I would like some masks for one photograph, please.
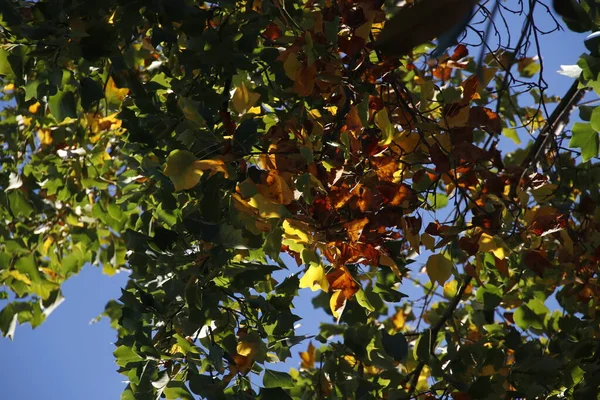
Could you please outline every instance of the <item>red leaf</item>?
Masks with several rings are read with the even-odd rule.
[[[464,44],[459,44],[455,49],[453,54],[452,54],[451,58],[453,61],[457,61],[467,56],[468,56],[469,52],[467,48]]]

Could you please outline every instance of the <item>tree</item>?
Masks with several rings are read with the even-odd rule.
[[[89,263],[109,274],[125,268],[131,276],[121,298],[108,303],[105,312],[118,334],[115,361],[129,382],[122,399],[179,398],[349,398],[366,399],[593,398],[600,389],[599,303],[598,268],[600,257],[598,151],[600,108],[579,106],[580,121],[565,129],[570,114],[589,87],[600,94],[600,40],[592,38],[574,70],[575,86],[562,98],[547,95],[542,62],[531,53],[543,32],[536,26],[536,12],[552,12],[543,2],[532,0],[512,11],[502,2],[466,2],[455,0],[410,2],[398,10],[392,3],[369,0],[312,1],[270,0],[202,2],[192,0],[12,1],[1,2],[0,68],[5,106],[1,113],[0,182],[0,279],[6,304],[0,313],[0,331],[11,338],[18,322],[38,326],[61,301],[60,284]],[[556,1],[553,6],[568,28],[580,32],[599,30],[599,0]],[[293,300],[308,297],[307,288],[319,292],[312,302],[331,316],[312,337],[297,336]],[[495,50],[486,40],[498,27],[492,19],[521,18],[515,47],[501,41]],[[516,151],[502,155],[498,142],[527,130],[536,139]],[[301,349],[301,367],[284,373],[276,364]],[[401,292],[408,279],[423,287],[424,297],[408,297]],[[424,280],[412,260],[417,252],[426,258]],[[456,45],[465,30],[481,44]],[[386,24],[386,12],[398,14]],[[546,104],[557,103],[551,114]]]

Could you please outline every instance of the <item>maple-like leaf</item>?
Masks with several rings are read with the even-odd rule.
[[[314,368],[316,357],[316,349],[313,345],[312,342],[309,342],[307,350],[305,352],[301,352],[299,353],[301,360],[301,368],[307,370]]]

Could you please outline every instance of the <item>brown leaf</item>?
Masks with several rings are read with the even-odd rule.
[[[394,177],[394,173],[398,171],[398,164],[397,157],[393,156],[389,156],[385,157],[379,157],[371,159],[371,164],[374,168],[378,178],[381,181],[393,181]]]
[[[568,219],[567,215],[563,214],[553,214],[549,215],[545,215],[537,217],[534,219],[529,228],[530,231],[539,236],[545,236],[552,233],[559,231],[566,228]]]
[[[461,249],[470,256],[472,256],[476,254],[479,248],[478,241],[473,237],[461,237],[458,242],[459,248]]]
[[[313,64],[309,66],[302,66],[296,74],[293,88],[296,93],[301,96],[309,96],[312,94],[315,84],[316,72],[317,74],[316,66],[317,65]]]
[[[347,231],[348,236],[352,242],[357,242],[362,234],[364,227],[368,224],[369,220],[368,218],[355,219],[357,220],[350,221],[344,224],[344,227]]]
[[[476,74],[472,74],[474,75],[469,76],[466,80],[461,83],[463,90],[463,97],[461,103],[463,106],[469,104],[472,100],[478,96],[477,92],[478,86],[478,80]]]
[[[350,131],[355,132],[360,131],[363,127],[362,122],[359,116],[357,108],[353,105],[350,108],[349,112],[347,113],[345,122],[346,124],[346,129]]]
[[[494,134],[501,134],[502,130],[502,124],[499,115],[490,109],[489,108],[476,106],[471,108],[469,115],[469,124],[475,127],[479,127],[485,130],[489,133]]]
[[[544,271],[549,268],[553,268],[553,266],[542,251],[538,250],[530,250],[525,253],[524,258],[524,264],[529,268],[535,272],[541,277],[543,277]]]
[[[399,206],[405,208],[409,208],[412,201],[415,197],[415,194],[410,186],[404,183],[400,184],[390,182],[386,182],[378,187],[384,198],[384,203],[388,203],[393,206]]]
[[[436,143],[430,147],[430,154],[432,162],[435,166],[436,172],[440,173],[445,173],[449,171],[450,167],[449,158],[441,149],[439,145]]]

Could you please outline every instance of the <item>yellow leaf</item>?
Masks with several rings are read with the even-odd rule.
[[[20,281],[26,284],[27,285],[31,285],[32,283],[29,277],[23,273],[19,271],[15,270],[12,270],[8,272],[10,276],[11,276],[16,280]]]
[[[260,97],[260,94],[252,92],[247,88],[243,81],[240,86],[235,91],[232,100],[232,106],[235,111],[239,114],[245,113],[254,106]]]
[[[303,228],[308,229],[308,226],[304,226],[299,222],[288,219],[286,219],[282,225],[282,227],[286,235],[286,238],[290,239],[294,239],[296,241],[304,243],[309,243],[309,241],[311,234],[306,232],[301,229]]]
[[[108,102],[113,103],[119,104],[122,102],[129,92],[129,88],[118,88],[115,82],[111,76],[106,85],[105,95]]]
[[[283,65],[286,75],[293,81],[295,81],[302,67],[302,63],[297,59],[296,54],[293,53],[288,56]]]
[[[506,247],[503,241],[499,237],[495,236],[491,236],[483,232],[479,240],[479,252],[490,252],[494,254],[498,259],[504,259],[510,251]]]
[[[396,314],[392,317],[392,322],[396,331],[401,331],[405,324],[406,320],[406,316],[403,309],[399,309]]]
[[[251,107],[247,112],[249,114],[261,114],[262,110],[260,106],[253,106],[255,107]]]
[[[252,358],[258,353],[260,344],[254,341],[242,341],[237,344],[237,349],[236,347],[237,352],[239,355],[247,357]]]
[[[54,240],[52,236],[48,236],[45,240],[42,245],[42,249],[41,254],[44,256],[48,254],[48,251],[51,245],[53,244]]]
[[[41,106],[42,105],[38,102],[31,104],[28,108],[29,112],[33,114],[36,114],[39,110]]]
[[[334,317],[338,322],[343,312],[346,305],[347,300],[343,295],[343,291],[340,290],[333,293],[330,299],[330,308]]]
[[[43,128],[43,129],[38,130],[37,135],[41,145],[43,146],[47,146],[53,143],[53,139],[51,134],[51,130],[47,128]]]
[[[299,288],[309,288],[313,291],[316,291],[320,289],[327,293],[329,287],[329,283],[326,277],[324,268],[320,265],[311,262],[309,267],[305,274],[300,280]]]
[[[169,351],[170,354],[173,355],[180,353],[181,354],[186,354],[185,350],[178,344],[176,343],[172,345]]]
[[[375,125],[381,130],[382,139],[379,143],[380,146],[387,146],[393,141],[394,137],[394,128],[389,119],[387,108],[384,108],[375,114],[374,121]]]
[[[223,173],[227,179],[228,175],[226,167],[222,160],[197,160],[195,156],[190,152],[186,150],[174,150],[169,154],[164,171],[165,175],[170,178],[174,185],[176,191],[189,189],[195,186],[199,181],[205,170],[210,170],[212,174],[219,172]]]
[[[426,264],[427,273],[431,281],[437,282],[442,285],[449,279],[452,273],[454,267],[452,262],[441,254],[432,254],[429,258]]]
[[[314,346],[312,344],[310,341],[306,352],[300,352],[299,354],[301,358],[301,369],[310,369],[314,368],[316,354],[316,350]]]
[[[454,279],[445,283],[443,289],[443,293],[444,297],[448,298],[452,298],[456,295],[458,288],[458,282]]]
[[[265,197],[260,194],[256,194],[256,195],[249,199],[248,204],[254,208],[258,209],[259,215],[264,218],[281,218],[281,205],[270,202]]]

